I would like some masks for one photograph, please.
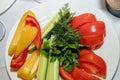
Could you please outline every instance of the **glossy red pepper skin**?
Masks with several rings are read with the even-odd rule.
[[[13,56],[12,60],[11,61],[10,67],[13,69],[19,69],[24,63],[27,57],[28,53],[28,48],[26,49],[17,57]]]
[[[33,42],[36,46],[36,47],[38,50],[41,46],[41,40],[42,42],[41,33],[41,29],[39,23],[36,18],[32,17],[34,16],[27,15],[26,21],[26,25],[30,25],[36,27],[38,29],[38,33],[36,37]]]

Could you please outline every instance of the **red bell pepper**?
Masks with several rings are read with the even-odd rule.
[[[39,23],[36,18],[32,17],[34,16],[27,15],[26,21],[26,25],[30,25],[36,27],[38,29],[38,33],[36,37],[33,42],[36,46],[37,50],[38,49],[40,48],[42,39],[41,38],[41,29]]]
[[[26,49],[17,57],[13,56],[12,60],[11,61],[10,67],[14,69],[19,69],[24,63],[27,57],[28,53],[28,48]]]

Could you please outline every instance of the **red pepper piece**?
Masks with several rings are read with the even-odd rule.
[[[42,38],[41,37],[41,29],[39,23],[36,18],[32,17],[34,16],[27,15],[26,21],[26,25],[30,25],[36,27],[38,29],[38,33],[36,37],[33,42],[35,43],[33,44],[35,44],[37,49],[39,49],[41,45]]]
[[[24,63],[27,57],[28,53],[28,48],[26,49],[17,57],[13,56],[12,60],[11,61],[10,67],[14,69],[19,69]]]

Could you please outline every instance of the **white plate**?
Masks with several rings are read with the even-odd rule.
[[[5,11],[11,7],[11,5],[17,0],[0,0],[0,14],[4,13]]]
[[[75,15],[84,13],[88,12],[92,13],[96,16],[98,20],[101,20],[105,22],[106,28],[106,35],[104,43],[102,46],[102,47],[95,51],[96,53],[97,54],[102,57],[105,61],[107,65],[107,76],[106,80],[111,80],[115,74],[116,71],[118,66],[119,56],[119,43],[118,38],[113,28],[112,29],[112,25],[111,23],[103,13],[97,9],[94,8],[85,3],[84,4],[82,0],[61,0],[63,1],[59,0],[54,0],[56,1],[52,1],[45,3],[39,5],[41,6],[31,9],[36,14],[38,21],[39,19],[40,24],[42,24],[41,27],[43,27],[46,22],[52,17],[53,17],[53,14],[57,11],[63,6],[64,6],[65,3],[69,3],[69,6],[71,10],[72,11],[76,13],[77,14]],[[10,66],[11,57],[9,57],[7,51],[8,51],[8,47],[9,45],[15,30],[16,26],[14,26],[8,38],[6,49],[6,64],[7,70],[9,75],[12,80],[18,80],[17,75],[15,72],[12,72],[11,73],[9,65]],[[44,20],[42,19],[47,18]]]

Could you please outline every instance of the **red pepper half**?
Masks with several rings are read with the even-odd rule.
[[[41,37],[41,29],[39,23],[36,18],[32,17],[34,16],[27,15],[26,21],[26,25],[30,25],[36,27],[38,29],[38,33],[36,37],[33,42],[36,46],[37,49],[39,49],[41,45],[41,40],[42,42]]]
[[[19,69],[24,63],[27,57],[28,53],[28,48],[26,49],[17,57],[13,56],[12,60],[11,61],[10,67],[14,69]]]

